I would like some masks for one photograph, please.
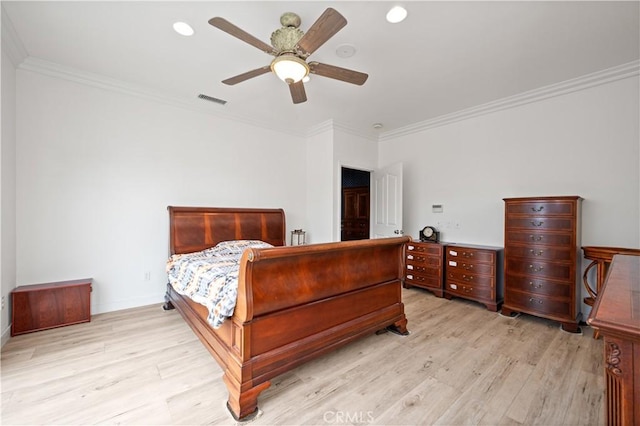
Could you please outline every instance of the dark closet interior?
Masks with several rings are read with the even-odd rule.
[[[342,192],[341,215],[341,240],[345,241],[363,239],[369,239],[370,217],[370,172],[342,167]]]

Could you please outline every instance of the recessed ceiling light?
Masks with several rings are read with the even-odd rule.
[[[177,22],[173,24],[173,26],[174,30],[179,34],[183,35],[184,36],[191,36],[195,33],[194,32],[193,28],[188,24],[183,22]]]
[[[389,10],[389,11],[386,16],[387,21],[391,23],[398,23],[402,21],[406,18],[407,14],[407,10],[400,6],[396,6]]]

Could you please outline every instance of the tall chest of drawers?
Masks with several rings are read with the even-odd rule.
[[[474,245],[448,244],[445,249],[445,296],[448,300],[454,297],[461,297],[484,304],[488,309],[495,312],[503,300],[503,292],[501,276],[503,248],[497,247]]]
[[[405,271],[404,288],[419,287],[430,291],[439,297],[443,297],[443,245],[438,243],[424,242],[415,242],[413,241],[405,244]]]
[[[578,288],[580,273],[578,266],[580,243],[580,230],[581,198],[577,196],[555,196],[557,197],[505,198],[505,259],[504,266],[505,294],[502,312],[505,315],[521,312],[561,322],[564,330],[577,333],[580,319]]]

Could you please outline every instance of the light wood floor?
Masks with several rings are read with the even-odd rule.
[[[420,289],[403,290],[411,335],[404,337],[389,333],[369,336],[276,378],[259,399],[260,412],[250,425],[283,424],[478,425],[598,425],[604,423],[604,389],[602,367],[602,340],[592,340],[592,330],[583,325],[583,336],[562,332],[556,323],[524,315],[511,320],[470,301],[440,299]],[[90,323],[14,337],[1,350],[2,424],[234,424],[225,407],[226,393],[220,368],[175,311],[164,312],[159,305],[93,316]]]

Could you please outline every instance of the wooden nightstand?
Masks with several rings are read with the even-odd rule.
[[[443,249],[444,245],[439,243],[411,241],[405,244],[405,267],[404,288],[419,287],[430,291],[438,297],[443,297]]]
[[[475,245],[452,244],[447,246],[445,260],[445,298],[460,297],[475,301],[483,304],[490,310],[496,312],[503,301],[503,289],[501,276],[503,256],[503,247],[498,247]]]
[[[91,317],[90,305],[90,298],[92,278],[77,280],[21,286],[12,290],[12,321],[11,336],[90,321]]]

